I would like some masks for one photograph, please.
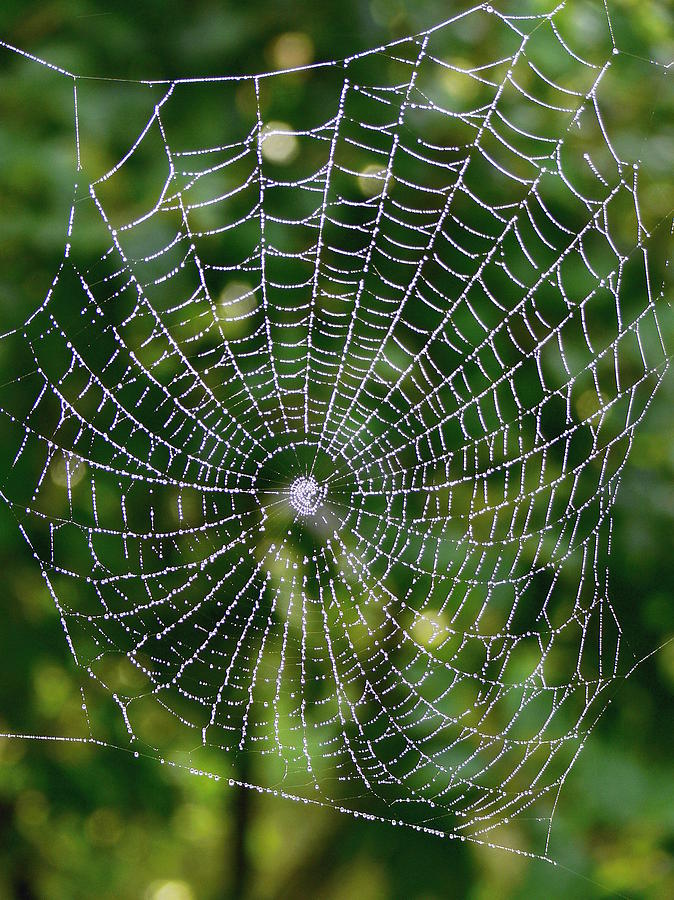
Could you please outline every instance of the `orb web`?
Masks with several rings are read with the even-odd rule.
[[[319,509],[324,491],[312,476],[300,476],[291,483],[289,494],[290,505],[296,512],[305,515],[313,515]]]
[[[146,115],[123,155],[105,172],[89,149],[85,97],[97,84],[51,65],[74,85],[78,181],[61,265],[43,302],[1,341],[26,365],[1,379],[0,410],[10,443],[1,488],[47,584],[69,649],[82,678],[87,742],[115,743],[96,729],[96,708],[111,697],[134,751],[239,784],[237,760],[247,756],[257,789],[431,832],[548,856],[549,827],[562,784],[616,682],[624,676],[623,632],[607,584],[611,508],[634,433],[668,364],[659,319],[665,285],[639,202],[639,164],[616,146],[601,96],[621,58],[606,15],[593,52],[577,49],[564,9],[517,17],[483,5],[413,37],[301,72],[326,101],[302,110],[305,120],[286,124],[274,104],[298,72],[138,83],[147,94]],[[517,846],[508,825],[520,816],[541,823],[541,844],[532,851]]]

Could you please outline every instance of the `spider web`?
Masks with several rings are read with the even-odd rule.
[[[63,260],[46,297],[20,328],[2,336],[26,365],[2,380],[0,408],[8,437],[3,491],[51,594],[67,644],[83,679],[84,737],[34,736],[116,745],[102,710],[106,696],[114,701],[135,752],[237,784],[435,833],[518,849],[507,825],[522,814],[539,822],[544,857],[558,792],[613,688],[626,674],[623,632],[607,586],[611,509],[636,427],[668,365],[658,315],[665,289],[639,209],[639,162],[622,158],[602,108],[602,89],[621,59],[607,14],[592,56],[575,48],[564,10],[517,17],[482,5],[426,32],[350,58],[282,73],[127,84],[148,96],[144,123],[115,164],[101,174],[87,158],[85,93],[99,84],[46,63],[74,84],[78,177]],[[284,125],[282,101],[302,78],[325,100],[305,111],[306,121]],[[499,55],[490,62],[470,63],[479,33],[488,33]],[[141,172],[147,189],[132,194]]]

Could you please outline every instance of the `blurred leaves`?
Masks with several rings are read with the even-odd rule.
[[[593,732],[561,794],[550,849],[565,867],[342,816],[332,811],[254,793],[247,847],[251,862],[249,896],[432,900],[438,898],[632,897],[665,900],[674,895],[674,761],[671,754],[674,714],[674,642],[640,666],[616,694],[607,714]],[[236,790],[126,751],[0,739],[0,897],[141,898],[148,900],[197,900],[223,897],[231,889]],[[435,23],[467,5],[407,0],[226,3],[138,3],[122,0],[112,7],[97,0],[53,0],[47,3],[7,1],[0,11],[0,37],[78,73],[131,78],[251,72],[341,57]],[[21,310],[46,292],[61,254],[74,173],[72,93],[59,77],[4,52],[0,56],[3,89],[0,95],[0,312],[4,330]],[[616,507],[610,583],[622,613],[623,639],[638,659],[674,634],[674,387],[670,373],[637,436]],[[0,510],[0,557],[5,577],[0,645],[3,678],[0,687],[0,730],[82,734],[78,674],[66,651],[53,603],[7,508]],[[641,126],[672,108],[637,83],[628,103],[618,92],[609,97],[612,113],[621,119],[623,143],[651,163],[652,181],[644,186],[646,211],[655,224],[671,211],[671,124],[650,141]],[[671,61],[673,11],[668,3],[621,0],[612,6],[617,41],[635,56]],[[101,173],[120,155],[114,136],[134,131],[129,122],[141,121],[151,99],[143,88],[129,105],[127,93],[110,84],[105,106],[88,110],[88,167]],[[225,326],[235,333],[249,309],[245,282],[236,280],[222,288],[221,302]],[[270,123],[262,153],[281,163],[295,153],[280,118]],[[598,2],[569,2],[569,27],[591,42]],[[450,74],[437,90],[462,103],[475,85]],[[432,647],[445,623],[428,617],[417,625],[419,640]],[[366,197],[381,191],[381,172],[365,169],[358,184]],[[300,83],[282,102],[289,120],[307,102]],[[590,389],[577,397],[578,414],[587,417],[603,399]],[[111,679],[132,689],[138,674],[112,662]],[[51,477],[57,487],[68,477],[68,460],[55,460]],[[144,197],[147,185],[130,183],[128,201]],[[115,708],[103,716],[114,735]],[[533,1],[519,6],[537,11],[548,5]],[[235,101],[247,110],[251,100],[240,94]],[[537,822],[509,827],[543,829]],[[634,63],[634,83],[645,70]]]

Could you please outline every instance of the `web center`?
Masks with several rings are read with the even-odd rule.
[[[325,495],[325,488],[321,487],[314,477],[310,476],[300,476],[293,481],[289,491],[290,505],[296,512],[302,515],[311,515],[315,514],[321,505]]]

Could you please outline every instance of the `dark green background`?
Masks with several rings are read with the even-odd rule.
[[[674,642],[648,659],[621,688],[588,743],[564,789],[554,825],[552,853],[561,866],[355,820],[332,811],[246,794],[110,749],[16,740],[0,742],[0,897],[120,897],[177,900],[228,896],[238,879],[249,897],[408,898],[674,897],[674,785],[673,732]],[[0,37],[77,73],[134,79],[262,71],[273,67],[273,38],[289,30],[309,35],[317,60],[344,56],[433,25],[463,8],[456,4],[392,0],[325,2],[183,3],[54,0],[42,3],[4,3],[0,12]],[[20,320],[45,291],[61,256],[73,174],[71,87],[64,78],[1,51],[0,62],[0,318],[3,328]],[[633,655],[639,659],[674,633],[674,383],[670,373],[638,433],[616,506],[611,587]],[[33,728],[57,735],[78,707],[77,684],[52,605],[9,511],[0,510],[0,562],[4,574],[0,642],[0,725],[19,710]],[[620,47],[637,56],[672,58],[672,11],[667,2],[612,3]],[[635,131],[646,130],[662,97],[636,89],[622,112]],[[672,118],[647,145],[654,158],[672,161]],[[123,127],[128,110],[120,95],[108,118],[95,123],[103,135]],[[585,3],[569,3],[582,17]],[[240,840],[248,862],[242,870]]]

